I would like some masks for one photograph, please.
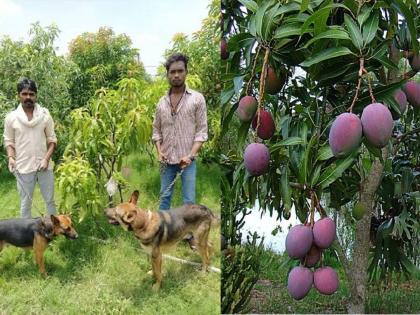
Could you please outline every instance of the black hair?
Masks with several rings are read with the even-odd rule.
[[[37,93],[37,88],[36,84],[33,80],[26,78],[24,78],[20,80],[17,85],[17,92],[20,93],[23,89],[27,89],[36,93]]]
[[[169,71],[169,69],[172,63],[176,62],[181,61],[183,62],[185,66],[185,70],[187,70],[187,66],[189,58],[185,55],[181,53],[176,53],[172,55],[166,60],[165,65],[166,70]]]

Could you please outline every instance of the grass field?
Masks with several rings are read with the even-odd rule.
[[[334,294],[330,296],[321,295],[313,287],[305,298],[299,301],[292,299],[286,290],[289,265],[284,263],[286,257],[277,255],[269,251],[265,251],[260,260],[263,266],[260,278],[251,294],[250,313],[314,313],[319,314],[346,313],[345,301],[349,293],[344,273],[338,262],[331,259],[324,261],[325,265],[331,266],[338,271],[340,283],[339,290]],[[374,286],[370,287],[368,293],[368,297],[365,309],[367,313],[412,313],[416,314],[420,313],[420,279],[416,278],[400,283],[395,283],[393,287],[389,287],[384,290]]]
[[[97,225],[91,218],[75,225],[80,237],[73,242],[60,237],[51,243],[45,254],[46,268],[49,275],[46,279],[41,277],[35,264],[32,253],[10,246],[6,247],[0,254],[0,314],[220,314],[220,274],[212,272],[203,275],[196,267],[165,259],[163,263],[163,286],[159,294],[154,294],[151,289],[152,279],[147,273],[151,266],[148,256],[142,252],[134,236],[125,232],[120,228],[109,225],[104,217],[100,216]],[[131,190],[140,189],[139,206],[146,208],[156,209],[158,205],[159,177],[157,164],[152,164],[149,158],[144,156],[130,156],[126,164],[129,182],[132,189],[125,191],[125,198],[129,197]],[[220,173],[217,166],[198,164],[197,202],[207,205],[216,213],[220,212],[219,195]],[[0,180],[0,218],[19,217],[19,202],[14,177],[2,176]],[[198,254],[191,251],[183,242],[172,255],[189,261],[200,262]],[[215,252],[210,265],[220,268],[219,227],[214,227],[210,237],[215,246]],[[33,217],[45,208],[38,189],[35,191]],[[180,186],[177,181],[173,206],[181,205]],[[56,193],[56,201],[60,201],[60,196]]]

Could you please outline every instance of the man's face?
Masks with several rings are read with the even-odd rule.
[[[168,70],[167,75],[168,80],[171,87],[181,87],[184,85],[187,73],[184,62],[182,61],[178,61],[171,64]]]
[[[36,93],[26,88],[19,93],[19,97],[20,101],[23,105],[24,106],[30,108],[30,107],[34,107],[34,105],[36,101]]]

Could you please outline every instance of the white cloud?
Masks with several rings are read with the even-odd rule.
[[[0,16],[18,16],[22,14],[23,12],[23,7],[17,4],[12,0],[0,0]]]

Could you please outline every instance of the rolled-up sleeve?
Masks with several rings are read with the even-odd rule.
[[[196,124],[196,130],[194,138],[194,142],[204,142],[208,140],[208,133],[207,114],[206,105],[205,101],[204,96],[200,94],[198,98],[197,107],[195,112]]]
[[[162,141],[163,137],[162,138],[161,122],[160,103],[160,101],[157,106],[157,107],[153,123],[152,141],[153,140],[154,142],[158,142]]]
[[[55,127],[54,122],[51,116],[48,113],[48,116],[45,129],[45,133],[48,145],[50,143],[57,143],[57,139],[55,131]]]
[[[12,124],[12,119],[11,115],[7,115],[5,119],[4,127],[4,131],[3,135],[4,143],[5,148],[7,148],[9,146],[15,148],[15,133]]]

